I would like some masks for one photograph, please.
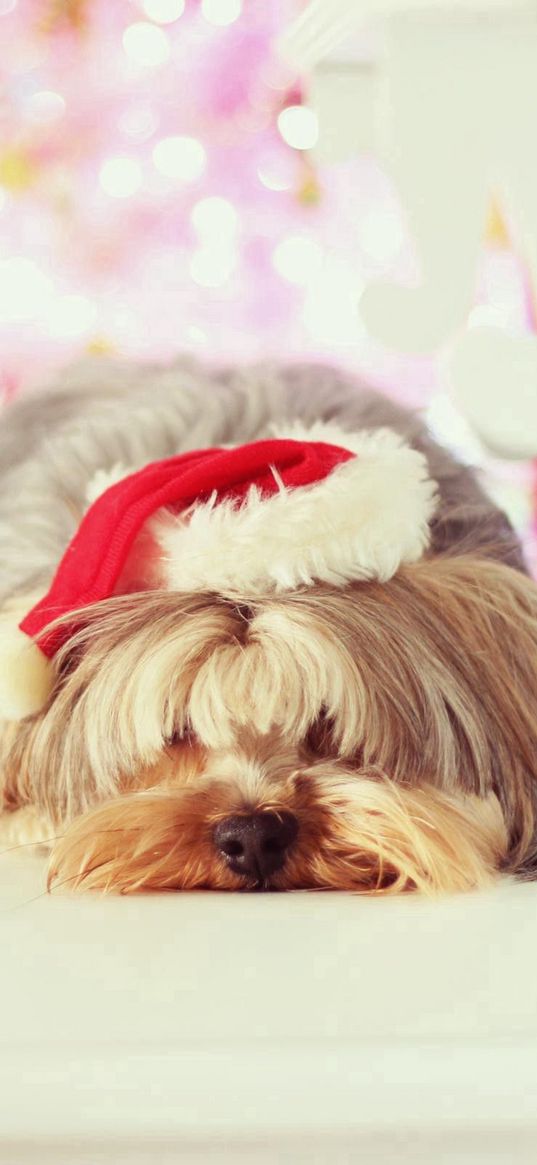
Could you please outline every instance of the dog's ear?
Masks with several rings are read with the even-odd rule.
[[[491,506],[489,501],[484,496],[473,501],[450,499],[431,520],[431,545],[435,556],[448,553],[481,555],[495,559],[522,572],[527,573],[523,550],[514,528],[505,514]]]
[[[384,610],[396,603],[403,624],[407,626],[409,651],[414,650],[414,682],[418,708],[425,698],[429,719],[422,724],[436,753],[437,773],[430,774],[442,788],[484,795],[495,792],[502,806],[511,840],[513,861],[517,863],[532,844],[537,786],[537,756],[535,748],[535,727],[537,723],[537,585],[528,577],[492,559],[464,555],[431,558],[405,568],[385,591]],[[401,684],[397,694],[402,698]]]
[[[355,769],[375,768],[397,783],[435,787],[447,793],[486,796],[495,792],[504,812],[514,861],[519,861],[532,842],[537,771],[534,737],[537,718],[537,587],[531,579],[492,558],[456,554],[426,558],[404,567],[387,583],[360,583],[344,590],[318,588],[315,593],[282,599],[277,613],[280,638],[298,648],[294,633],[297,622],[327,682],[323,698],[333,725],[332,736],[341,760]],[[319,700],[309,723],[319,715]]]

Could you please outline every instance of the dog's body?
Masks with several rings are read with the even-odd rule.
[[[535,827],[537,767],[533,737],[537,711],[537,589],[525,573],[521,550],[506,517],[489,501],[472,473],[434,443],[421,420],[332,370],[317,367],[267,368],[209,373],[190,361],[167,368],[131,368],[105,361],[91,362],[45,393],[27,397],[4,412],[0,437],[0,606],[21,618],[45,591],[88,506],[88,486],[99,489],[99,473],[128,472],[190,450],[263,441],[275,422],[333,422],[350,434],[388,426],[425,455],[440,498],[430,528],[430,547],[419,560],[402,565],[387,581],[367,580],[336,586],[323,582],[265,595],[145,590],[116,595],[87,609],[54,660],[54,690],[44,709],[17,722],[4,719],[1,738],[5,837],[16,838],[16,823],[36,812],[54,836],[50,877],[70,884],[127,891],[146,888],[245,888],[454,889],[483,884],[500,868],[533,877],[537,866]]]

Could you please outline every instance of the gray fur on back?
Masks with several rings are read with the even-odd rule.
[[[460,465],[432,440],[421,418],[362,386],[344,372],[322,366],[304,365],[284,367],[265,365],[239,369],[208,370],[192,360],[180,360],[169,366],[132,365],[110,359],[94,358],[66,372],[46,390],[23,397],[2,411],[0,435],[0,601],[19,591],[44,591],[84,512],[86,485],[98,469],[110,469],[119,462],[134,468],[183,451],[223,443],[241,443],[265,437],[272,421],[335,419],[345,428],[354,430],[390,426],[427,454],[431,476],[439,483],[441,502],[432,530],[434,550],[482,550],[524,570],[520,547],[507,519],[487,497],[470,470]]]

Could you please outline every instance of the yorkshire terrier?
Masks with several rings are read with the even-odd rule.
[[[127,893],[145,890],[339,889],[372,893],[417,890],[430,894],[484,886],[502,870],[534,878],[536,869],[537,592],[508,519],[487,497],[473,472],[437,445],[422,420],[332,369],[310,366],[209,371],[188,360],[163,369],[94,359],[40,393],[28,394],[4,409],[0,434],[0,745],[3,809],[0,826],[3,847],[41,839],[50,845],[49,885]]]

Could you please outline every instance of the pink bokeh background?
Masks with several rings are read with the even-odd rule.
[[[308,357],[343,364],[402,401],[427,407],[432,428],[465,456],[482,464],[498,497],[524,530],[531,515],[531,466],[505,466],[488,457],[450,407],[436,359],[384,350],[366,331],[359,312],[363,287],[378,277],[416,283],[420,272],[396,192],[374,157],[359,156],[331,168],[316,162],[316,113],[308,106],[310,78],[291,74],[278,51],[278,38],[304,5],[299,0],[95,0],[0,0],[0,393],[5,399],[82,354],[110,352],[137,358],[165,359],[186,350],[209,360]],[[529,301],[522,266],[505,243],[490,238],[484,250],[468,324],[488,319],[509,327],[530,327]]]
[[[212,0],[212,6],[199,0],[116,0],[0,0],[0,32],[10,51],[3,55],[2,145],[0,155],[0,309],[2,386],[6,391],[89,348],[164,359],[182,349],[198,351],[209,358],[312,355],[342,361],[394,392],[422,401],[436,385],[434,363],[384,351],[364,332],[358,304],[365,283],[374,277],[412,272],[413,262],[398,203],[386,177],[372,158],[361,157],[335,168],[318,167],[310,150],[286,141],[277,122],[284,108],[307,103],[308,78],[292,76],[277,55],[278,35],[302,6],[295,0]],[[227,200],[212,226],[197,227],[199,204],[214,198]],[[166,157],[161,144],[182,140],[186,156]]]

